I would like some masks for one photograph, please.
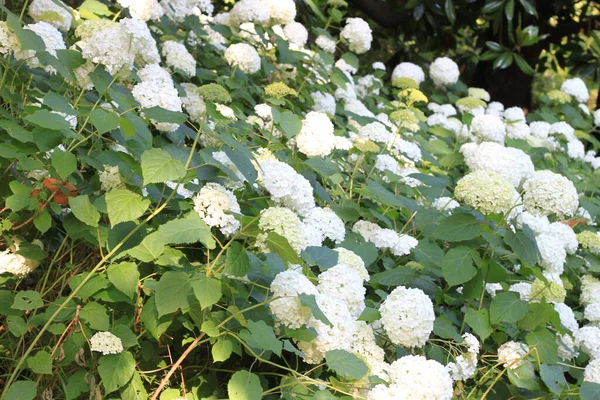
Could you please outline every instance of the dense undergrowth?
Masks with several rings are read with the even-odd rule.
[[[0,255],[0,385],[4,399],[129,399],[274,398],[465,399],[554,398],[590,400],[600,398],[600,237],[596,234],[600,203],[596,131],[600,114],[587,109],[588,90],[580,79],[571,79],[540,97],[540,107],[525,115],[521,109],[491,101],[485,90],[464,86],[455,62],[442,56],[429,65],[401,64],[392,71],[360,61],[371,46],[371,31],[365,20],[347,17],[341,0],[318,12],[323,26],[305,27],[295,21],[296,9],[292,0],[241,0],[227,13],[217,14],[208,0],[120,1],[109,6],[89,0],[77,11],[52,0],[34,0],[23,9],[3,9],[0,25],[0,203],[3,251]]]

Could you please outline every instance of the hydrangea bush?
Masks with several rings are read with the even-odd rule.
[[[306,27],[296,21],[297,8],[292,0],[242,0],[221,11],[206,0],[119,0],[111,6],[88,0],[76,11],[57,0],[32,0],[24,10],[3,8],[0,24],[0,157],[2,250],[0,254],[0,332],[2,399],[254,399],[267,398],[464,399],[551,398],[598,400],[600,389],[600,242],[597,225],[600,158],[596,154],[600,112],[587,109],[588,90],[577,77],[541,97],[541,108],[529,112],[493,101],[485,90],[462,84],[458,65],[446,56],[422,66],[404,62],[387,72],[383,63],[359,63],[374,39],[367,20],[348,17],[341,0],[323,10],[315,9],[323,25]]]

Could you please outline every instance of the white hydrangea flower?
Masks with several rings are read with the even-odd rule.
[[[543,121],[535,121],[530,124],[530,126],[531,134],[536,137],[541,139],[545,139],[549,137],[548,136],[550,131],[551,124],[547,122]]]
[[[345,228],[344,223],[337,215],[334,211],[329,208],[314,207],[306,216],[303,222],[307,229],[318,234],[318,247],[327,238],[337,243],[341,243],[345,237]]]
[[[416,82],[419,86],[425,79],[425,74],[422,68],[415,64],[408,62],[402,62],[395,67],[392,73],[392,77],[391,78],[392,82],[400,78],[409,78]]]
[[[325,52],[331,54],[335,53],[336,47],[336,42],[332,39],[325,35],[321,34],[322,35],[319,35],[315,41],[315,44]]]
[[[0,253],[0,274],[7,273],[20,277],[26,276],[39,266],[39,261],[27,258],[21,255],[16,254],[19,250],[19,240],[15,239],[14,241],[14,245],[1,252]],[[41,242],[34,240],[33,244],[36,244],[43,248]]]
[[[575,77],[577,78],[566,79],[562,84],[560,90],[565,93],[574,97],[580,103],[586,103],[589,98],[589,92],[585,84],[582,79]]]
[[[453,395],[452,379],[444,366],[434,360],[428,360],[422,356],[407,355],[393,362],[389,368],[390,384],[387,388],[384,384],[379,384],[369,391],[367,398],[369,400],[379,400],[396,399],[409,400],[451,400]]]
[[[229,190],[217,183],[207,183],[194,198],[194,209],[206,224],[212,227],[218,227],[223,234],[227,236],[235,234],[240,229],[240,223],[233,214],[240,214],[241,210],[235,195]]]
[[[486,114],[495,116],[502,117],[504,113],[504,105],[499,102],[495,101],[489,103],[487,108],[486,110]]]
[[[509,291],[519,293],[520,297],[520,299],[525,301],[529,301],[531,297],[531,290],[532,284],[527,282],[520,282],[515,284],[514,284],[509,287]]]
[[[342,247],[338,247],[334,249],[338,254],[338,264],[346,266],[351,268],[355,270],[364,281],[369,281],[370,277],[368,271],[366,270],[364,262],[361,257],[352,251]]]
[[[163,16],[165,11],[160,5],[157,0],[116,0],[122,7],[129,9],[129,12],[132,18],[138,19],[143,21],[154,20],[159,20]]]
[[[387,335],[394,344],[410,348],[424,346],[432,331],[435,318],[435,314],[431,300],[422,290],[415,288],[408,288],[400,286],[392,291],[380,306],[381,320],[385,331]]]
[[[36,23],[41,21],[46,22],[52,25],[56,28],[64,32],[68,32],[72,24],[73,18],[68,6],[65,5],[62,1],[58,0],[56,4],[53,0],[33,0],[27,9],[29,14]]]
[[[457,64],[451,59],[447,57],[437,57],[434,61],[430,66],[429,71],[430,76],[436,86],[446,86],[451,85],[457,82],[460,76],[460,72]]]
[[[390,229],[381,228],[377,225],[369,221],[360,220],[355,223],[352,229],[353,232],[358,233],[367,241],[373,243],[377,248],[384,249],[389,249],[394,255],[399,256],[406,255],[410,253],[412,249],[418,245],[417,239],[405,234],[400,234]]]
[[[296,214],[288,208],[282,207],[269,207],[261,212],[259,223],[259,227],[262,233],[257,236],[257,247],[265,253],[269,252],[266,242],[269,230],[285,238],[296,252],[299,253],[306,248],[308,244],[304,230],[304,226]]]
[[[265,188],[271,195],[271,199],[277,203],[290,208],[301,215],[307,215],[315,205],[313,194],[313,189],[309,181],[301,175],[296,172],[292,167],[285,163],[275,160],[267,160],[260,165],[263,176],[262,183]]]
[[[495,297],[497,291],[499,291],[503,290],[503,288],[501,284],[497,283],[487,283],[485,286],[485,290],[492,298]]]
[[[336,101],[333,95],[318,91],[320,92],[314,92],[310,94],[314,102],[313,110],[317,112],[324,113],[334,117],[336,109]]]
[[[468,97],[470,97],[480,99],[485,101],[488,102],[490,101],[490,94],[485,89],[481,88],[469,87],[468,90]]]
[[[229,14],[228,23],[227,25],[234,27],[239,27],[243,24],[248,23],[263,25],[267,24],[271,16],[269,8],[260,0],[242,0],[235,3]]]
[[[466,333],[462,336],[465,343],[468,347],[466,352],[457,356],[456,358],[456,362],[451,362],[446,365],[446,369],[449,373],[454,381],[464,381],[475,375],[478,361],[478,355],[480,348],[480,344],[476,337],[469,333]]]
[[[308,323],[312,315],[310,309],[302,305],[298,296],[300,294],[317,295],[317,291],[316,287],[302,272],[300,268],[293,268],[279,273],[271,283],[270,288],[275,299],[269,303],[269,307],[276,319],[278,323],[292,329],[297,329]]]
[[[529,348],[526,344],[519,342],[512,341],[508,341],[500,346],[497,351],[498,357],[498,362],[503,363],[504,367],[510,369],[515,369],[519,367],[524,361],[524,356],[529,352]]]
[[[554,135],[558,134],[563,136],[568,142],[575,140],[577,140],[574,129],[569,123],[562,121],[558,121],[560,122],[553,123],[550,127],[549,131],[549,135]]]
[[[557,238],[561,241],[562,245],[568,254],[575,254],[579,246],[576,234],[570,226],[564,223],[560,222],[555,222],[550,224],[544,229],[542,233],[544,234],[553,236]]]
[[[600,280],[596,278],[591,275],[584,275],[581,279],[581,288],[580,303],[585,306],[591,304],[600,302]]]
[[[348,309],[345,302],[339,299],[335,296],[328,296],[319,293],[316,297],[317,305],[331,323],[330,325],[324,323],[313,316],[309,321],[308,326],[315,329],[317,333],[317,337],[310,342],[298,342],[298,348],[306,354],[304,361],[308,363],[315,364],[322,361],[327,351],[339,349],[349,351],[351,351],[352,341],[358,327],[358,325]]]
[[[366,290],[363,286],[363,279],[355,269],[344,265],[339,264],[326,270],[319,275],[317,289],[321,295],[334,297],[344,302],[353,318],[357,318],[361,314],[365,307],[364,299]]]
[[[119,167],[117,166],[104,165],[104,170],[99,173],[99,178],[101,185],[101,189],[106,192],[110,191],[114,189],[123,187],[124,185],[119,172]]]
[[[283,29],[285,35],[290,43],[300,48],[304,47],[308,40],[308,32],[306,28],[300,23],[295,21],[286,25]]]
[[[228,119],[235,120],[237,120],[234,110],[230,107],[223,104],[217,103],[215,103],[215,107],[218,112],[224,117]]]
[[[496,142],[503,145],[506,134],[506,129],[502,120],[498,117],[491,115],[478,115],[473,118],[471,125],[471,131],[476,137],[482,141],[487,141]]]
[[[594,120],[594,124],[596,127],[600,127],[600,108],[596,110],[595,110],[593,114]]]
[[[432,207],[440,211],[451,211],[456,208],[461,206],[460,205],[460,204],[451,198],[449,197],[439,197],[434,200],[431,204]]]
[[[387,154],[379,154],[376,156],[376,160],[374,168],[380,171],[389,171],[397,175],[399,175],[402,168],[398,162],[395,158]],[[388,181],[387,180],[384,175],[384,180]]]
[[[600,359],[600,328],[596,326],[586,326],[577,330],[574,334],[575,343],[579,348],[593,359]]]
[[[200,11],[211,16],[215,7],[211,4],[211,0],[161,0],[160,4],[168,17],[176,22],[183,22],[186,17],[190,15],[197,15]]]
[[[295,139],[298,150],[308,157],[324,157],[332,153],[335,147],[334,127],[329,118],[326,114],[314,111],[310,111],[305,117],[302,122],[302,127]]]
[[[191,120],[196,123],[201,122],[206,112],[206,105],[203,99],[200,95],[198,91],[198,87],[191,83],[181,83],[181,85],[184,90],[186,95],[181,98],[182,103],[190,117]]]
[[[361,18],[348,18],[345,25],[340,34],[340,38],[348,43],[350,51],[351,51],[357,54],[362,54],[370,50],[373,38],[371,29],[368,23]]]
[[[457,200],[478,210],[484,214],[497,213],[503,214],[511,211],[518,201],[518,194],[511,183],[499,175],[495,173],[483,171],[476,171],[468,174],[459,180],[455,188],[454,195]]]
[[[181,112],[182,110],[182,102],[178,95],[178,93],[168,72],[156,64],[149,64],[137,73],[143,81],[134,86],[132,90],[132,95],[142,108],[151,108],[157,106],[167,110]],[[158,130],[170,132],[177,130],[180,125],[173,123],[159,122],[151,120]]]
[[[414,162],[418,162],[422,159],[422,154],[421,149],[418,144],[404,140],[399,134],[392,134],[387,146],[390,151],[394,154],[398,156],[402,154],[412,161]]]
[[[351,75],[355,74],[358,70],[358,69],[347,62],[342,58],[341,58],[336,61],[334,65],[343,72],[345,73],[349,80],[349,81],[353,81]]]
[[[237,43],[229,46],[225,52],[224,58],[230,66],[236,67],[246,74],[253,74],[261,70],[261,59],[254,47],[245,43]]]
[[[590,382],[600,384],[600,359],[594,359],[589,362],[584,371],[584,382]]]
[[[377,122],[372,122],[365,125],[360,128],[358,134],[360,138],[370,140],[377,142],[388,143],[391,138],[391,134],[384,124]]]
[[[90,339],[91,350],[94,351],[100,352],[104,355],[111,354],[117,354],[122,352],[124,348],[121,339],[113,334],[109,332],[105,331],[101,331],[94,334]]]
[[[507,123],[525,122],[526,120],[524,112],[522,108],[518,107],[514,106],[516,107],[510,107],[505,110],[503,116]]]
[[[528,124],[524,122],[518,122],[516,123],[511,123],[506,126],[506,136],[512,139],[522,139],[526,138],[531,134],[531,130]]]
[[[586,306],[584,310],[584,318],[590,322],[591,323],[595,323],[600,322],[600,302],[595,302],[597,303],[592,303]]]
[[[460,121],[454,118],[448,118],[442,114],[436,113],[428,117],[427,122],[427,126],[440,126],[449,131],[454,133],[458,137],[462,131],[463,125]],[[468,130],[468,126],[464,126],[467,129],[468,137],[473,137]]]
[[[45,22],[41,21],[34,24],[29,24],[24,26],[24,29],[32,31],[43,40],[45,46],[45,50],[53,56],[57,56],[56,50],[67,49],[62,35],[59,30]],[[22,50],[15,53],[15,58],[25,61],[27,65],[33,68],[43,68],[39,60],[35,55],[36,52],[32,50]],[[55,74],[56,70],[51,66],[50,65],[43,67],[49,73]]]
[[[261,0],[262,3],[266,5],[269,10],[270,16],[270,25],[281,25],[283,26],[293,22],[296,16],[296,6],[294,0]]]
[[[575,317],[573,310],[569,306],[564,303],[555,303],[553,306],[555,310],[559,315],[561,323],[564,327],[573,332],[577,331],[579,329],[579,325]]]
[[[550,272],[562,274],[567,255],[564,245],[560,238],[553,235],[543,234],[536,236],[536,241],[541,257],[541,266]]]
[[[537,171],[523,183],[524,194],[523,195],[523,203],[525,210],[535,215],[548,215],[554,213],[560,218],[567,216],[572,216],[577,210],[579,204],[577,190],[571,181],[565,177],[548,170]]]
[[[5,21],[0,21],[0,54],[6,54],[15,53],[19,51],[21,47],[20,43],[18,39],[14,33],[9,29]]]
[[[567,153],[570,158],[581,161],[584,159],[585,155],[585,151],[584,144],[579,140],[573,140],[568,142],[567,147]]]
[[[196,72],[196,62],[193,56],[189,52],[186,47],[182,44],[173,40],[170,40],[163,42],[162,54],[165,58],[165,62],[169,67],[181,70],[190,76],[195,76]]]
[[[377,343],[372,327],[363,321],[356,322],[357,328],[352,340],[352,345],[351,352],[357,354],[367,363],[370,368],[370,374],[376,375],[384,380],[388,377],[386,371],[388,366],[385,360],[385,352]]]
[[[371,68],[372,66],[372,69],[377,71],[378,70],[385,71],[386,69],[385,64],[382,62],[373,62]]]
[[[379,95],[380,91],[380,87],[382,86],[382,82],[372,74],[368,74],[358,79],[356,86],[356,91],[358,96],[363,99],[369,96],[374,96]]]
[[[558,354],[559,358],[563,360],[570,360],[578,356],[579,352],[576,350],[576,346],[572,335],[568,334],[558,335],[557,334]]]
[[[466,165],[473,171],[483,171],[497,174],[511,183],[515,188],[519,188],[524,181],[534,173],[534,167],[529,155],[519,149],[510,147],[506,147],[494,142],[484,142],[478,145],[474,143],[468,143],[463,145],[460,150],[464,157]]]

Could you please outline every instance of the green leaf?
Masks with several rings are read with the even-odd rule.
[[[540,368],[540,375],[543,381],[553,394],[560,396],[563,392],[568,386],[567,382],[565,378],[563,368],[560,366],[554,365],[542,364]]]
[[[492,41],[486,41],[485,43],[488,48],[494,52],[500,52],[504,50],[504,47],[500,44],[496,42]]]
[[[369,369],[365,362],[355,355],[344,350],[331,350],[326,353],[325,358],[328,367],[341,377],[348,379],[358,380],[364,377],[369,371]]]
[[[14,336],[19,337],[23,336],[28,330],[28,326],[24,319],[18,316],[11,315],[6,318],[8,329]]]
[[[395,286],[404,285],[415,279],[417,277],[417,273],[412,269],[408,267],[404,266],[398,266],[398,267],[375,274],[371,276],[371,283],[374,283],[387,286]]]
[[[579,392],[581,400],[600,400],[600,384],[591,382],[583,382],[580,388],[580,392]]]
[[[233,374],[227,385],[227,391],[230,400],[260,400],[262,397],[262,387],[258,376],[245,370],[241,370]]]
[[[493,64],[494,69],[503,69],[508,68],[511,64],[512,66],[513,58],[513,53],[508,51],[506,51],[496,58],[496,59]]]
[[[436,237],[442,240],[452,242],[470,240],[478,236],[481,232],[481,224],[477,223],[476,219],[473,215],[465,213],[456,213],[443,219],[439,224],[433,234]]]
[[[531,4],[529,0],[519,0],[521,4],[527,13],[529,14],[537,17],[537,11],[534,5]]]
[[[225,338],[219,337],[213,345],[211,351],[212,356],[213,358],[213,362],[222,362],[228,360],[232,353],[233,348],[233,344],[229,338]]]
[[[216,245],[208,226],[200,217],[196,212],[192,211],[183,218],[167,222],[159,227],[157,231],[158,238],[156,239],[168,244],[189,244],[199,242],[203,243],[208,249],[214,249]]]
[[[526,389],[531,390],[538,390],[541,388],[540,381],[536,376],[533,364],[529,362],[525,362],[518,367],[514,369],[507,369],[507,372],[510,382],[517,387]]]
[[[365,307],[361,314],[359,315],[358,319],[359,321],[372,322],[380,319],[381,315],[379,311],[375,308]]]
[[[105,110],[101,108],[95,108],[89,115],[90,120],[97,130],[98,134],[103,134],[109,132],[118,128],[120,123],[120,117],[116,113]]]
[[[5,397],[6,399],[15,400],[32,400],[36,397],[37,391],[35,382],[27,380],[21,380],[19,381],[15,381],[6,392]]]
[[[32,133],[22,127],[16,122],[11,120],[5,119],[0,119],[0,128],[4,129],[12,138],[19,141],[23,143],[35,142],[34,138]],[[14,157],[14,153],[10,156]]]
[[[536,348],[541,363],[554,364],[558,362],[558,345],[554,334],[544,327],[538,327],[535,331],[531,332],[526,335],[526,342],[529,346],[530,349]],[[535,352],[531,354],[535,354]]]
[[[159,339],[161,335],[165,332],[172,322],[171,316],[167,315],[159,317],[156,307],[155,297],[151,297],[144,305],[142,310],[141,317],[142,322],[144,326],[151,336],[157,340]]]
[[[252,185],[255,183],[258,174],[254,166],[248,157],[244,153],[239,150],[230,148],[224,145],[223,149],[226,154],[242,174],[247,181]]]
[[[46,47],[43,39],[31,30],[27,29],[23,29],[20,22],[19,17],[5,9],[7,11],[7,17],[6,21],[9,28],[13,31],[20,43],[21,50],[25,50],[44,51]]]
[[[494,331],[490,323],[489,318],[488,310],[484,308],[479,310],[475,310],[471,308],[468,308],[465,314],[465,321],[471,328],[480,338],[482,342]]]
[[[217,303],[221,297],[222,293],[221,281],[217,279],[207,277],[201,273],[197,275],[196,279],[192,280],[191,285],[195,295],[203,309],[207,308]]]
[[[156,305],[159,317],[166,314],[175,313],[178,309],[188,307],[189,305],[187,297],[190,289],[190,278],[187,273],[179,271],[167,271],[161,278],[155,288],[155,297]]]
[[[482,7],[482,12],[485,13],[493,13],[497,11],[501,8],[505,1],[506,0],[492,0],[494,1],[487,2],[483,8]]]
[[[41,296],[39,292],[30,290],[24,291],[18,291],[15,295],[13,303],[10,308],[25,311],[33,310],[43,306],[43,301]]]
[[[132,354],[127,351],[123,351],[122,353],[106,355],[100,357],[98,368],[98,372],[105,389],[105,394],[111,393],[126,385],[132,377],[135,370],[136,363]]]
[[[522,72],[528,75],[533,75],[534,71],[534,70],[523,57],[513,52],[513,56],[517,65]]]
[[[44,209],[41,213],[36,216],[33,221],[35,227],[42,233],[43,233],[47,232],[50,228],[52,224],[52,219],[47,209]]]
[[[141,217],[150,205],[150,200],[141,198],[143,197],[126,189],[113,189],[105,195],[108,214],[112,227],[122,222],[133,221]]]
[[[316,301],[315,295],[310,295],[302,293],[297,296],[300,300],[301,304],[309,308],[315,318],[328,325],[332,325],[326,316],[321,310],[318,305]]]
[[[168,123],[181,124],[185,123],[187,119],[187,115],[182,112],[167,110],[157,106],[149,108],[143,109],[143,113],[145,117],[153,120],[159,122]]]
[[[291,138],[295,137],[300,131],[302,127],[302,121],[292,112],[287,110],[280,114],[280,119],[279,123],[286,137]]]
[[[81,319],[87,323],[92,329],[101,331],[105,331],[109,329],[109,317],[107,313],[106,308],[98,303],[94,302],[90,302],[81,309],[80,314]]]
[[[51,111],[45,109],[41,109],[36,111],[31,114],[27,116],[23,119],[30,123],[46,129],[53,130],[71,130],[71,125],[66,121],[64,117],[58,114],[50,112]]]
[[[145,237],[140,244],[128,250],[127,249],[127,254],[143,262],[150,262],[162,255],[165,250],[165,242],[161,240],[157,232],[153,232]]]
[[[30,370],[35,373],[40,374],[52,374],[52,360],[50,354],[45,351],[39,351],[33,356],[27,357],[27,365]]]
[[[508,0],[505,6],[505,14],[508,21],[512,21],[514,16],[514,0]]]
[[[504,240],[521,260],[529,265],[533,265],[539,261],[540,257],[536,241],[533,233],[529,227],[525,225],[523,229],[514,233],[509,229],[507,229],[504,236]]]
[[[301,252],[301,256],[307,264],[312,266],[316,265],[322,270],[328,269],[338,264],[338,258],[339,254],[335,251],[326,247],[309,246],[305,250]]]
[[[444,315],[440,315],[435,319],[434,324],[433,333],[438,336],[445,339],[449,339],[451,338],[458,342],[462,342],[462,338],[457,329],[448,318]]]
[[[271,326],[267,325],[264,321],[258,321],[248,320],[248,329],[240,332],[240,336],[250,347],[261,350],[271,351],[280,357],[283,343],[277,339]]]
[[[277,253],[286,264],[302,264],[302,261],[295,251],[284,237],[274,232],[268,232],[266,242],[267,245],[271,251]]]
[[[153,183],[163,183],[169,181],[176,181],[186,176],[186,169],[182,162],[172,157],[167,151],[155,147],[154,149],[146,151],[141,155],[141,165],[145,185]]]
[[[474,265],[474,258],[478,252],[465,246],[461,246],[449,250],[444,257],[441,264],[444,278],[450,286],[455,286],[469,281],[475,277],[477,273],[477,270]]]
[[[133,300],[136,293],[140,275],[136,264],[129,262],[125,262],[118,264],[113,264],[107,268],[107,272],[108,278],[113,285],[120,291]]]
[[[223,272],[232,275],[236,276],[241,277],[245,276],[250,269],[250,260],[244,248],[240,243],[236,242],[232,242],[226,253],[226,264],[225,268]]]
[[[518,321],[526,315],[528,308],[528,303],[520,299],[520,295],[518,293],[510,292],[504,292],[502,293],[498,293],[492,300],[490,306],[490,320],[492,324],[496,324],[502,322],[514,323]]]
[[[88,195],[81,195],[74,197],[69,197],[69,205],[73,213],[77,219],[86,224],[93,227],[98,227],[98,222],[100,218],[100,214],[96,208],[89,199]]]
[[[125,349],[131,347],[138,345],[137,337],[132,331],[131,329],[124,325],[115,325],[112,330],[111,333],[120,338]]]
[[[56,148],[51,155],[51,161],[53,166],[56,170],[60,177],[65,181],[71,174],[77,170],[77,160],[76,156],[69,152],[64,152]]]
[[[454,0],[446,0],[445,5],[445,12],[451,25],[455,24],[456,18],[456,14],[455,7],[453,1]]]

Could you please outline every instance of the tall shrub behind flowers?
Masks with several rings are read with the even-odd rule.
[[[26,10],[4,8],[0,25],[1,166],[2,178],[0,281],[3,398],[243,399],[284,398],[450,399],[455,398],[596,398],[600,390],[600,279],[600,240],[596,226],[599,159],[591,133],[600,126],[600,112],[586,109],[588,91],[576,77],[541,98],[544,106],[525,115],[521,109],[494,102],[485,90],[462,84],[457,64],[443,54],[430,65],[399,64],[389,75],[381,62],[365,63],[373,36],[367,21],[347,17],[343,2],[330,2],[322,26],[301,26],[293,0],[243,0],[217,14],[209,0],[119,1],[109,7],[89,0],[76,11],[59,2],[34,0]]]

